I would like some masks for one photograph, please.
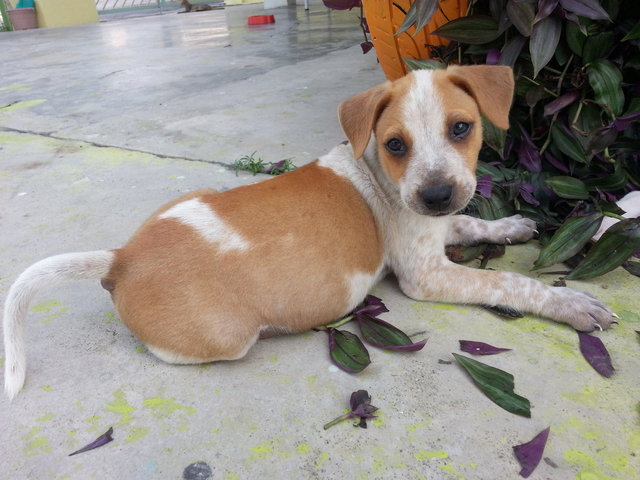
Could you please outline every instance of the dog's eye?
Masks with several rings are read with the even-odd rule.
[[[398,156],[403,155],[406,151],[406,147],[404,143],[401,139],[394,137],[387,141],[385,145],[386,149],[392,154]]]
[[[451,135],[454,140],[461,140],[467,136],[471,129],[471,124],[464,122],[457,122],[452,125],[451,131]]]

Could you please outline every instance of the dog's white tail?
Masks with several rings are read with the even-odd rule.
[[[5,362],[5,392],[11,400],[22,387],[25,381],[26,365],[26,358],[24,340],[24,325],[30,302],[34,294],[42,287],[59,282],[63,280],[101,278],[108,273],[114,257],[113,251],[96,251],[64,254],[50,257],[36,263],[24,271],[10,288],[4,308],[3,326],[4,334]]]

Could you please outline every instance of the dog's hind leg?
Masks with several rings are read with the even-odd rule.
[[[531,239],[536,231],[536,225],[533,220],[516,215],[492,221],[488,221],[465,215],[455,215],[451,217],[451,221],[446,241],[446,245],[475,245],[481,243],[508,244],[525,242]]]

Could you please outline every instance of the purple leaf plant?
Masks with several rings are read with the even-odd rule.
[[[340,416],[323,426],[325,430],[345,420],[358,417],[359,421],[353,425],[363,428],[367,428],[366,419],[369,418],[376,418],[373,414],[379,409],[371,404],[371,397],[366,390],[359,390],[352,393],[350,399],[350,411],[347,413]]]

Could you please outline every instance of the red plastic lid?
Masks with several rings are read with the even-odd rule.
[[[274,15],[254,15],[256,16],[252,16],[248,17],[248,24],[251,25],[267,24],[271,23],[275,23],[275,19]]]

